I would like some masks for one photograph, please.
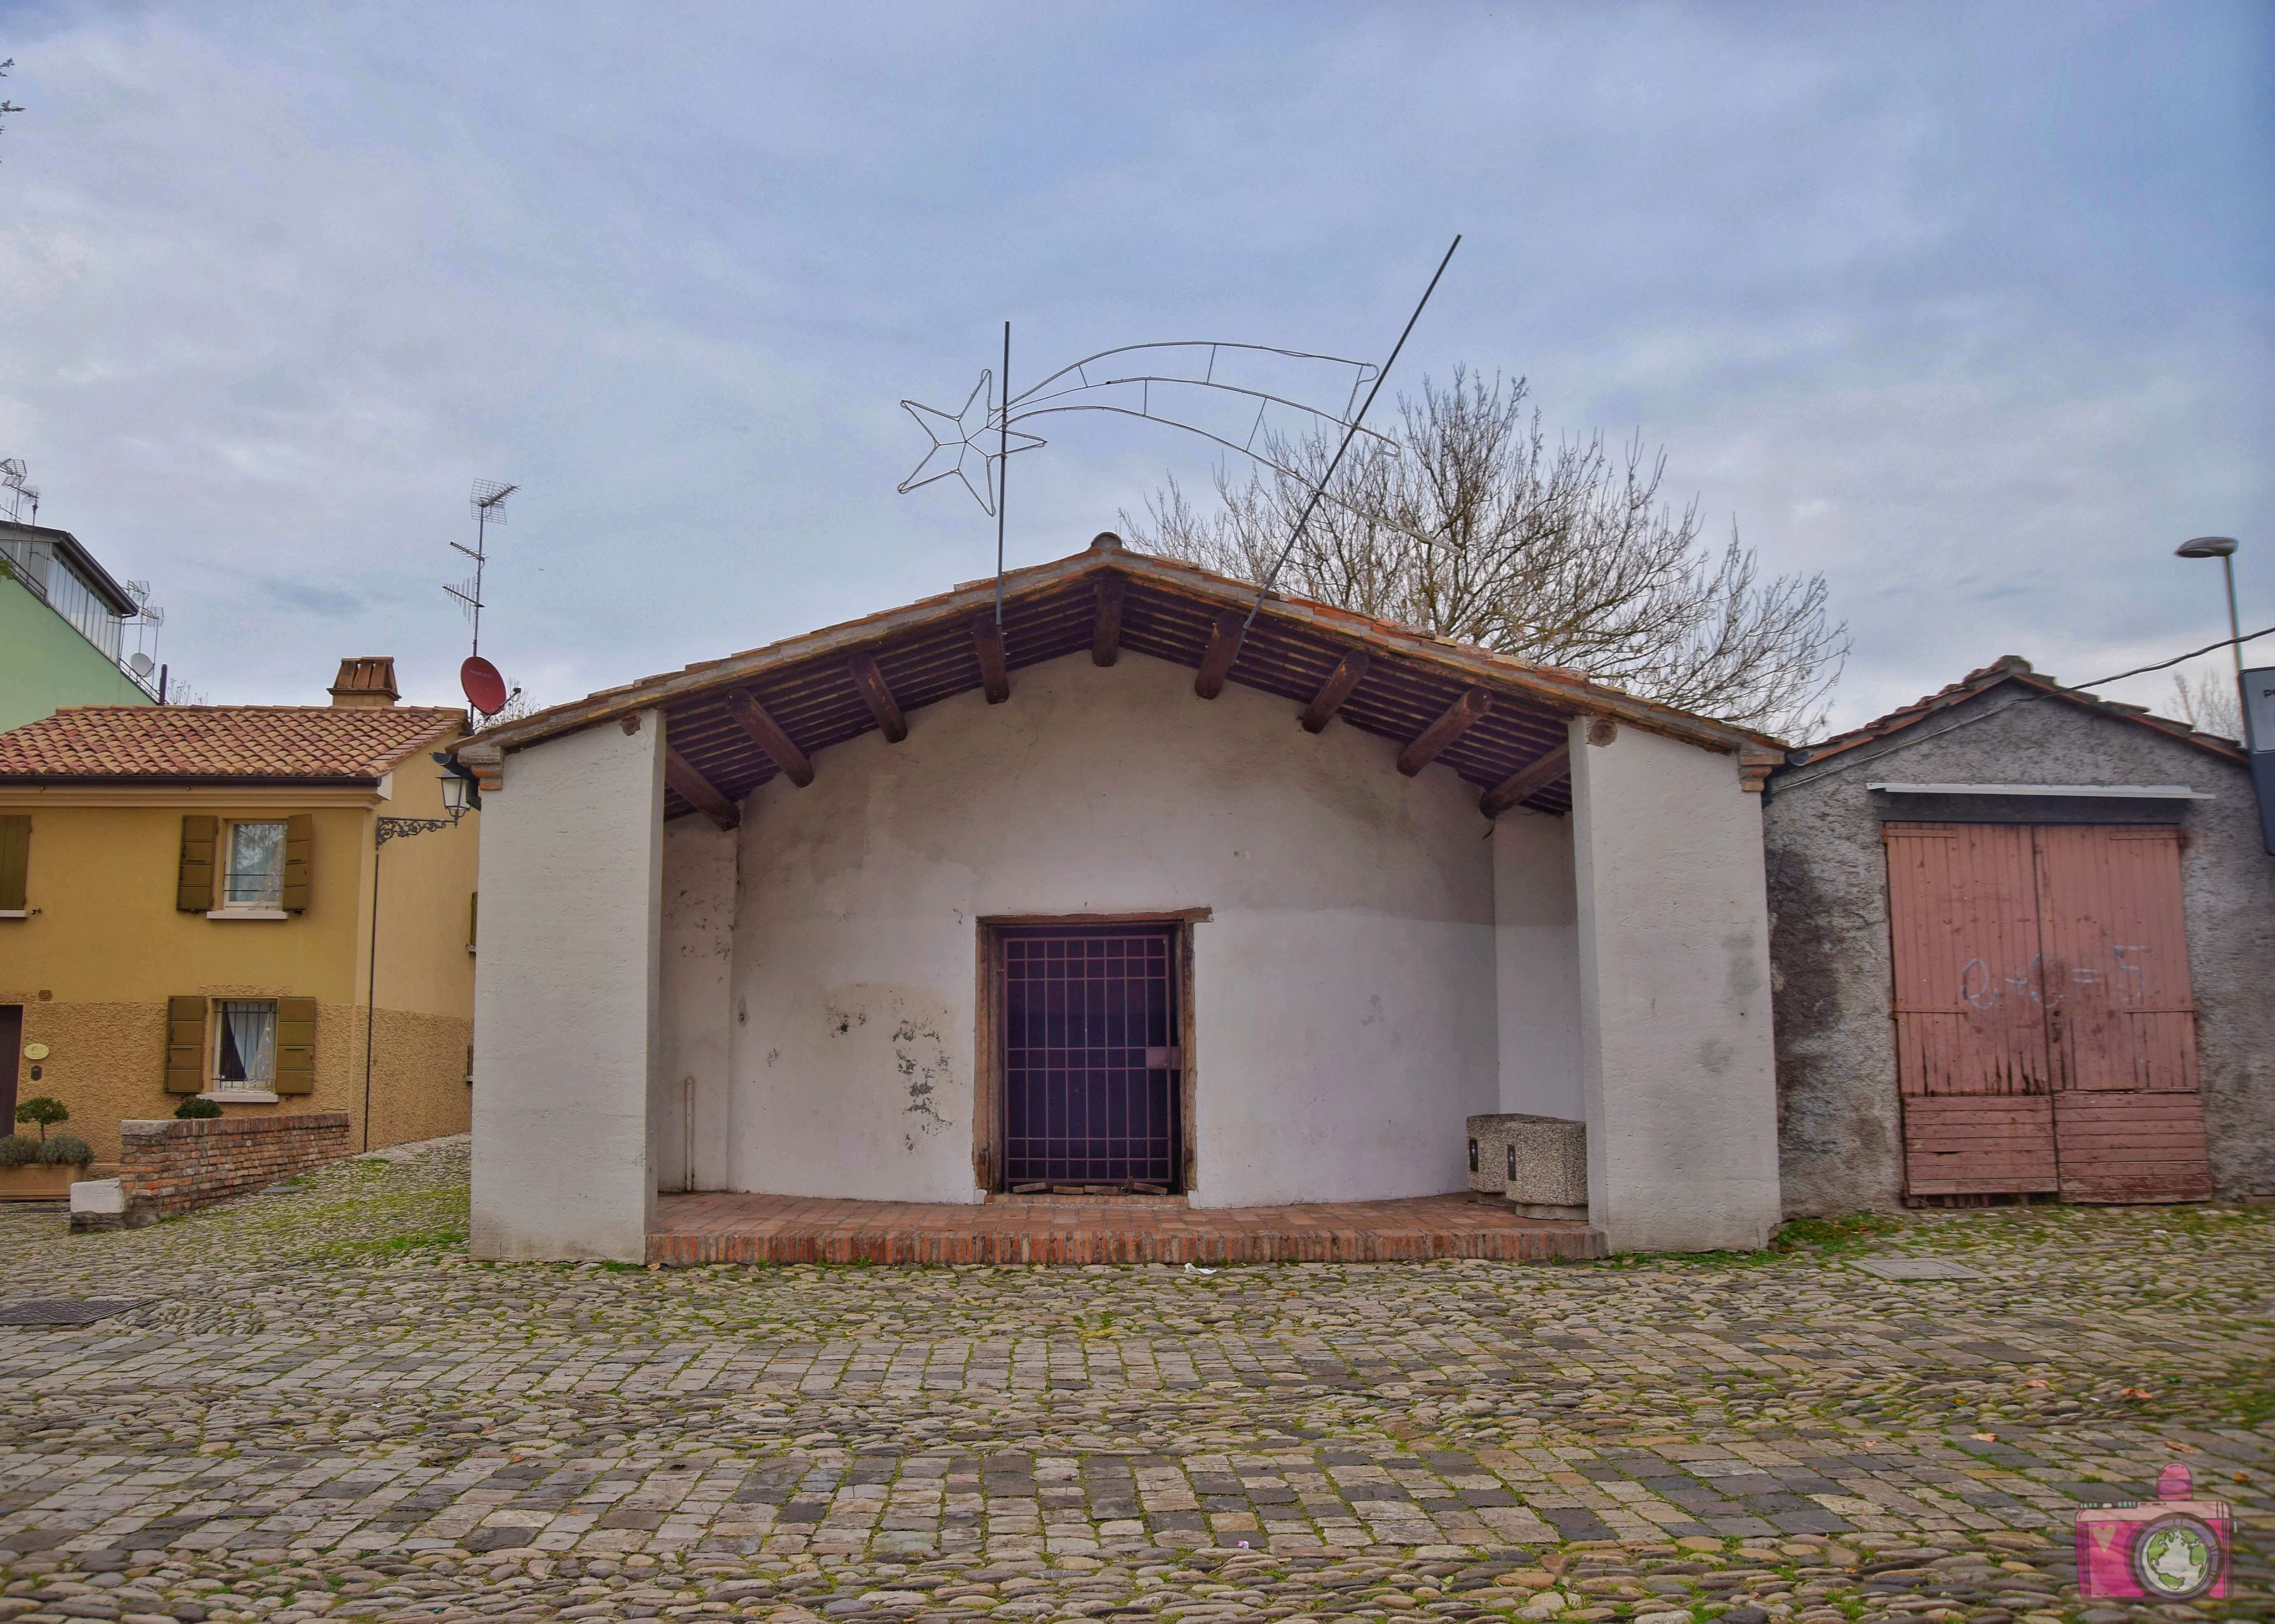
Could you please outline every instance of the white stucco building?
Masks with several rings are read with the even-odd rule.
[[[696,1190],[966,1204],[1032,1182],[1110,1183],[1227,1207],[1441,1194],[1464,1186],[1465,1116],[1500,1110],[1586,1121],[1591,1220],[1621,1250],[1756,1246],[1780,1217],[1759,787],[1769,741],[1547,669],[1304,601],[1272,598],[1245,627],[1255,588],[1126,550],[1105,535],[1081,555],[1009,576],[998,634],[992,581],[859,622],[610,691],[490,730],[460,752],[485,786],[476,1029],[474,1250],[483,1257],[639,1258],[657,1192]]]

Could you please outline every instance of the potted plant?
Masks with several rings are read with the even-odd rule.
[[[37,1137],[19,1132],[0,1138],[0,1199],[61,1199],[68,1197],[70,1184],[84,1177],[94,1153],[87,1140],[67,1133],[49,1137],[48,1127],[68,1121],[71,1114],[62,1102],[49,1096],[37,1096],[18,1104],[16,1122],[37,1127]]]

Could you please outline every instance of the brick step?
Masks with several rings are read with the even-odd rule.
[[[1174,1201],[946,1205],[699,1193],[659,1197],[655,1229],[646,1238],[646,1260],[660,1265],[807,1263],[1047,1265],[1415,1261],[1455,1258],[1515,1261],[1606,1257],[1603,1234],[1577,1221],[1531,1220],[1465,1194],[1379,1202],[1315,1204],[1251,1208],[1195,1209]]]

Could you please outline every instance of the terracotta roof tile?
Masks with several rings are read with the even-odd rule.
[[[504,723],[493,723],[476,735],[476,752],[520,749],[545,738],[588,727],[649,702],[664,702],[707,685],[701,675],[716,671],[730,680],[810,659],[839,658],[846,648],[877,643],[968,614],[991,601],[996,582],[989,578],[811,633],[618,684]],[[1467,680],[1499,677],[1520,683],[1531,678],[1554,689],[1553,703],[1603,708],[1631,719],[1655,718],[1682,726],[1684,736],[1710,735],[1718,744],[1783,751],[1783,743],[1764,733],[1639,698],[1576,669],[1538,663],[1311,600],[1275,593],[1262,605],[1265,618],[1291,621],[1331,637],[1378,639],[1394,645],[1401,657],[1432,663]],[[1008,600],[1062,586],[1086,574],[1112,570],[1138,580],[1172,583],[1228,608],[1239,608],[1256,601],[1257,585],[1181,561],[1138,552],[1108,533],[1082,554],[1009,570],[1002,584]]]
[[[0,733],[0,781],[212,778],[371,780],[386,773],[413,751],[465,727],[465,713],[450,707],[87,706],[67,707],[47,718]]]
[[[2105,699],[2085,691],[2066,688],[2053,679],[2036,672],[2027,659],[2009,654],[1969,674],[1960,681],[1856,729],[1792,752],[1788,760],[1793,767],[1807,766],[1899,733],[1934,715],[2008,682],[2051,698],[2154,730],[2226,759],[2242,760],[2249,759],[2234,741],[2194,729],[2187,723],[2155,715],[2141,706]]]

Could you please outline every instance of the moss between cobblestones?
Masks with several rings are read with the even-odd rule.
[[[1192,1616],[1198,1624],[1389,1616],[1789,1618],[1804,1624],[1925,1615],[1982,1624],[2081,1614],[2066,1579],[2067,1519],[2081,1500],[2134,1496],[2165,1460],[2186,1460],[2245,1517],[2253,1592],[2211,1613],[2266,1615],[2269,1236],[2265,1213],[2013,1210],[1788,1227],[1782,1252],[1558,1267],[1475,1263],[1255,1269],[700,1269],[478,1265],[465,1258],[465,1155],[460,1146],[402,1163],[351,1163],[155,1230],[65,1238],[53,1213],[0,1212],[14,1296],[105,1295],[152,1301],[87,1329],[0,1331],[19,1401],[0,1417],[1,1610],[30,1621],[362,1618],[735,1616],[903,1624]],[[1983,1280],[1886,1283],[1847,1265],[1863,1250],[1964,1256]]]

